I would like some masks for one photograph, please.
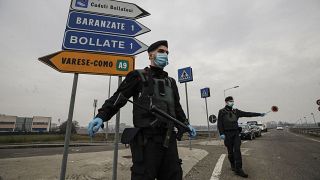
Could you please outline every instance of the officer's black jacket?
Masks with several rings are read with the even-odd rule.
[[[117,90],[113,95],[113,96],[106,100],[105,102],[99,110],[98,108],[98,114],[95,116],[100,118],[104,121],[107,121],[111,119],[118,111],[120,107],[115,107],[114,104],[117,98],[119,93],[122,93],[125,97],[129,99],[131,97],[140,93],[142,89],[143,83],[138,71],[135,70],[128,73],[126,77]],[[180,99],[178,89],[175,81],[172,77],[172,82],[174,93],[175,103],[175,107],[176,119],[180,120],[186,124],[188,124],[188,121],[180,103]],[[168,77],[168,73],[162,69],[156,67],[150,66],[149,70],[151,70],[154,78],[155,77],[161,79]],[[147,67],[144,69],[146,70],[149,68]],[[123,106],[125,105],[124,103]]]
[[[225,108],[219,110],[218,117],[218,128],[220,135],[223,134],[225,134],[225,130],[226,131],[238,130],[239,126],[238,125],[238,119],[241,117],[252,117],[261,116],[261,113],[247,112],[242,111],[237,109],[233,109],[228,106],[223,107]],[[231,112],[235,114],[236,116],[236,121],[230,122],[228,116],[229,118],[228,113]]]

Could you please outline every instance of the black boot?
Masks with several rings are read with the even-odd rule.
[[[248,178],[248,174],[247,174],[242,170],[244,169],[236,169],[235,172],[236,175],[246,178]]]

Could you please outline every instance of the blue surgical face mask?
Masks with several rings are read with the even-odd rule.
[[[230,101],[228,101],[227,104],[227,106],[232,107],[234,106],[234,102]]]
[[[155,63],[157,67],[163,68],[170,63],[168,61],[168,57],[167,53],[159,53],[159,51],[156,55],[156,57],[154,61],[154,63]]]

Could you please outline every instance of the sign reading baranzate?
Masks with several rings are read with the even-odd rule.
[[[103,33],[118,34],[118,35],[133,36],[131,37],[137,36],[150,31],[151,30],[141,24],[135,20],[131,19],[126,19],[115,17],[106,16],[87,13],[74,11],[71,11],[69,14],[67,25],[68,28],[71,29],[87,31],[91,31]]]
[[[151,14],[144,10],[140,7],[135,4],[131,3],[111,0],[72,0],[71,7],[71,9],[81,11],[83,11],[95,13],[108,15],[122,17],[134,19],[136,19],[150,15]]]
[[[130,56],[120,56],[101,54],[84,52],[64,51],[61,51],[39,58],[40,61],[61,72],[74,73],[83,73],[105,75],[112,75],[123,76],[127,75],[130,71],[134,70],[134,65],[135,61],[134,57]]]

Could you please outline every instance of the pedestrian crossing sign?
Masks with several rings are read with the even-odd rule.
[[[182,83],[193,81],[193,79],[192,68],[190,67],[185,67],[187,68],[178,69],[178,80],[181,84]]]
[[[201,92],[201,98],[205,98],[210,97],[210,89],[208,88],[204,88],[200,90]]]

